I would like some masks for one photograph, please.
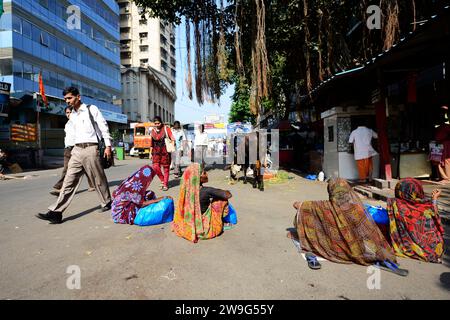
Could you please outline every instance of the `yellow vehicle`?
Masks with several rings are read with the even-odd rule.
[[[144,123],[139,123],[135,125],[134,132],[134,149],[137,150],[138,154],[140,158],[149,158],[150,154],[150,142],[151,144],[150,129],[155,126],[153,122],[146,122]]]

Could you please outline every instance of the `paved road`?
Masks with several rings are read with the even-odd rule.
[[[37,212],[45,212],[46,208],[55,198],[48,193],[62,169],[39,171],[23,180],[0,181],[0,299],[263,299],[450,299],[450,257],[446,256],[444,265],[428,264],[412,260],[400,259],[401,266],[410,270],[410,275],[404,278],[385,272],[381,272],[381,289],[368,290],[367,285],[367,268],[356,265],[344,265],[324,262],[320,271],[311,271],[286,235],[286,229],[291,227],[295,212],[292,206],[293,200],[326,199],[326,183],[309,181],[297,176],[284,185],[268,185],[265,192],[255,191],[248,185],[227,185],[226,172],[217,170],[210,173],[210,185],[231,190],[234,196],[232,200],[238,212],[239,225],[218,238],[193,244],[174,235],[169,224],[147,227],[117,225],[112,222],[109,212],[100,214],[96,192],[87,192],[87,185],[84,181],[73,203],[65,213],[65,222],[60,225],[51,225],[34,217]],[[106,170],[112,191],[129,174],[144,164],[145,160],[132,159],[119,162],[119,166]],[[81,271],[81,289],[69,290],[66,285],[69,274],[65,272],[70,265],[78,265]],[[177,198],[178,186],[174,186],[166,193]],[[159,181],[153,181],[153,186],[159,185]]]

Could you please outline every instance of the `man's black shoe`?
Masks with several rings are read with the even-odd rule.
[[[39,218],[39,219],[46,220],[50,221],[50,224],[58,224],[62,223],[62,213],[60,212],[48,211],[47,213],[43,214],[42,212],[35,216]]]
[[[109,202],[106,206],[101,208],[101,211],[104,212],[111,210],[111,202]]]

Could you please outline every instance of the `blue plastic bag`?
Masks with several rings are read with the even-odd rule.
[[[232,207],[231,203],[228,203],[229,211],[228,215],[223,218],[223,222],[227,223],[236,224],[237,224],[237,215],[236,210]]]
[[[174,213],[174,204],[173,200],[169,198],[166,198],[158,202],[145,207],[138,210],[134,223],[136,225],[143,226],[147,226],[161,224],[173,221]]]
[[[376,223],[384,225],[388,225],[389,223],[388,211],[380,206],[373,206],[368,204],[364,204],[366,210],[372,217]]]
[[[307,174],[306,179],[311,180],[317,180],[317,175],[308,175]]]

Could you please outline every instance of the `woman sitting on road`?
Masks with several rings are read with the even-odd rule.
[[[310,268],[319,270],[320,264],[314,254],[318,255],[330,261],[340,263],[355,263],[363,265],[369,265],[380,262],[382,268],[393,266],[396,270],[397,266],[391,264],[396,258],[391,248],[370,215],[366,214],[361,200],[344,179],[338,178],[329,181],[328,185],[329,201],[317,201],[295,202],[294,207],[297,211],[294,221],[297,233],[293,232],[289,236],[299,241],[301,248],[307,252],[306,257]]]
[[[139,209],[160,201],[165,197],[161,197],[156,199],[153,191],[147,191],[147,189],[151,183],[155,174],[155,170],[149,165],[145,165],[123,181],[117,189],[112,193],[113,199],[111,213],[112,211],[112,218],[115,223],[128,224],[134,224],[134,220],[139,210]]]
[[[423,188],[419,180],[408,178],[398,182],[395,188],[395,198],[388,199],[387,206],[390,223],[390,234],[394,251],[398,256],[411,258],[429,262],[440,262],[444,251],[444,232],[438,212],[437,204],[437,200],[441,194],[441,190],[433,190],[432,195],[432,202],[425,199]]]
[[[223,231],[223,217],[227,216],[229,211],[228,201],[232,196],[229,191],[203,186],[208,180],[208,176],[205,170],[203,170],[201,165],[197,163],[192,163],[185,171],[182,177],[181,185],[178,202],[176,206],[172,229],[177,235],[195,243],[199,240],[204,240],[213,238],[220,235]]]

